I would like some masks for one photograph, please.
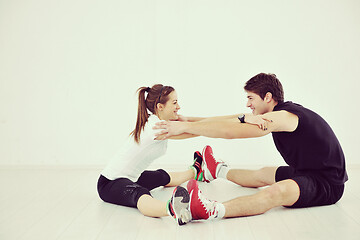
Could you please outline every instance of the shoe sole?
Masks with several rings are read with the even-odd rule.
[[[173,195],[172,204],[175,214],[176,221],[177,221],[179,225],[183,225],[191,221],[191,214],[189,208],[190,196],[188,192],[184,187],[178,186],[175,190],[175,194]]]

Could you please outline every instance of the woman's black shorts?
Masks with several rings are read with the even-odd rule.
[[[98,193],[101,199],[106,202],[119,205],[131,207],[137,207],[138,200],[142,195],[147,194],[151,196],[150,191],[158,187],[167,185],[170,181],[170,177],[168,173],[161,169],[154,171],[144,171],[141,175],[136,182],[134,182],[127,178],[119,178],[114,180],[110,180],[105,177],[101,175],[98,180],[98,186],[97,184]]]

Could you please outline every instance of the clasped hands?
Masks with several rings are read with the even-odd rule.
[[[189,123],[186,117],[179,115],[179,119],[175,121],[165,121],[157,122],[153,129],[163,129],[154,135],[157,139],[160,135],[161,136],[161,140],[164,140],[169,138],[169,137],[178,135],[182,134],[186,132],[186,129]],[[261,115],[259,115],[245,114],[245,121],[246,123],[256,125],[261,129],[265,131],[268,129],[268,124],[273,121],[269,119],[265,118]]]

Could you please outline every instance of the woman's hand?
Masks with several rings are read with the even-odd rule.
[[[256,125],[261,129],[265,131],[268,129],[268,123],[271,122],[272,122],[272,120],[265,118],[260,115],[245,114],[245,122],[251,124]]]
[[[188,124],[186,122],[174,121],[160,121],[162,122],[157,122],[153,129],[164,129],[155,134],[156,139],[157,138],[162,135],[165,135],[159,138],[162,140],[163,140],[167,139],[172,136],[181,135],[179,134],[185,133],[186,124]]]

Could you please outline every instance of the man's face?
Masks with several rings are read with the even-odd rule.
[[[247,91],[247,97],[248,99],[247,104],[246,106],[250,108],[251,108],[253,114],[256,115],[260,115],[269,112],[269,107],[267,102],[258,95],[256,93],[250,92]]]

